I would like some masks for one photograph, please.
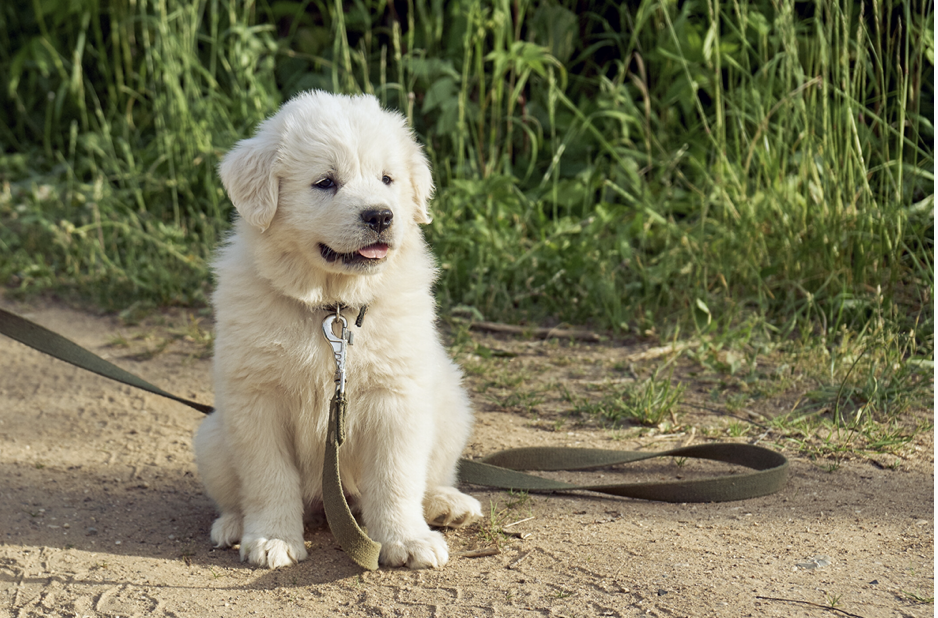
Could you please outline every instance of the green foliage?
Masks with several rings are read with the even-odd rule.
[[[208,280],[206,259],[228,224],[230,207],[214,174],[218,157],[238,136],[246,134],[280,101],[272,75],[276,46],[271,27],[257,25],[252,10],[236,2],[189,3],[175,0],[147,3],[42,0],[32,4],[6,3],[0,11],[0,74],[5,75],[0,113],[0,176],[5,184],[0,199],[0,279],[19,291],[72,288],[109,308],[122,308],[143,297],[163,303],[202,303]]]
[[[228,223],[230,208],[213,173],[219,155],[287,97],[308,88],[371,93],[409,118],[432,158],[438,191],[428,235],[441,264],[439,295],[444,306],[466,305],[490,319],[539,321],[549,317],[622,331],[681,321],[712,333],[755,314],[777,335],[861,331],[882,299],[896,306],[894,327],[918,331],[916,354],[929,356],[933,347],[933,11],[931,3],[881,2],[641,1],[478,0],[338,3],[298,1],[119,2],[104,6],[95,0],[37,0],[31,6],[8,2],[0,11],[0,98],[0,179],[0,280],[19,290],[72,288],[108,306],[123,307],[135,298],[201,303],[209,277],[205,261]]]

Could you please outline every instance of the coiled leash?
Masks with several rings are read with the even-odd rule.
[[[710,443],[651,453],[563,447],[535,447],[504,450],[477,461],[461,459],[459,465],[459,482],[502,489],[541,492],[584,490],[618,496],[677,503],[735,501],[767,495],[780,491],[788,478],[788,461],[782,454],[750,444]],[[353,339],[346,320],[338,307],[323,320],[322,328],[336,359],[335,394],[330,404],[330,416],[322,483],[325,515],[333,535],[352,560],[367,571],[377,569],[381,546],[366,535],[351,513],[341,486],[338,457],[345,435],[345,420],[348,404],[345,394],[347,353]],[[677,481],[622,484],[577,485],[523,473],[519,470],[587,470],[649,459],[656,457],[680,457],[706,459],[751,468],[753,472],[726,476]],[[206,414],[213,412],[212,407],[173,395],[118,367],[56,333],[0,308],[0,333],[56,358],[111,379],[184,404]],[[355,323],[360,328],[364,307]],[[333,329],[337,322],[341,333],[336,335]]]

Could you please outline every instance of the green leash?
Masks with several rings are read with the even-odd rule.
[[[618,496],[675,503],[736,501],[776,493],[787,481],[788,462],[783,455],[765,448],[747,444],[723,443],[709,443],[655,452],[612,451],[600,449],[549,447],[520,448],[498,452],[479,461],[461,460],[459,474],[461,482],[505,489],[543,492],[585,490]],[[577,485],[521,473],[517,470],[588,470],[649,459],[658,457],[683,457],[712,460],[752,468],[755,472],[719,477],[713,477],[667,482]]]
[[[367,570],[377,570],[381,545],[370,538],[360,527],[352,514],[341,486],[338,451],[345,439],[345,420],[348,404],[345,394],[346,380],[345,368],[347,351],[353,340],[347,321],[341,314],[341,307],[337,306],[334,314],[327,315],[322,324],[324,335],[332,349],[336,363],[335,384],[335,394],[330,403],[330,413],[322,478],[323,506],[330,529],[342,548],[358,565]],[[367,307],[362,307],[356,324],[360,327]],[[334,329],[336,323],[340,324],[340,335],[336,335]]]
[[[206,414],[213,412],[213,407],[182,398],[167,392],[124,370],[103,359],[62,336],[21,317],[0,308],[0,333],[37,350],[81,368],[111,379],[184,404]]]
[[[734,501],[763,496],[779,491],[788,479],[788,461],[783,455],[765,448],[747,444],[714,443],[691,446],[658,452],[633,452],[596,449],[539,447],[514,449],[498,452],[479,461],[460,459],[459,466],[459,482],[503,489],[542,492],[585,490],[618,496],[677,503]],[[334,536],[352,560],[368,571],[377,569],[380,545],[367,537],[354,519],[341,488],[338,460],[338,453],[345,436],[344,418],[348,404],[344,394],[344,357],[349,340],[346,323],[337,309],[336,318],[343,323],[342,337],[327,335],[337,359],[336,395],[331,402],[329,428],[323,474],[323,499],[327,520]],[[649,459],[655,457],[686,457],[712,460],[751,468],[754,472],[717,477],[654,483],[577,485],[522,473],[518,470],[588,470]],[[56,358],[111,379],[180,402],[206,414],[213,412],[213,407],[175,396],[118,367],[59,335],[0,308],[0,333]]]

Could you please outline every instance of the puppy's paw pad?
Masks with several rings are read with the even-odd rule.
[[[242,561],[247,561],[253,565],[273,569],[291,565],[307,558],[307,552],[302,539],[290,541],[274,538],[256,537],[254,538],[243,538],[241,543],[240,554]]]
[[[481,504],[474,498],[460,492],[454,488],[445,487],[431,489],[424,498],[424,513],[426,522],[431,525],[458,528],[472,523],[482,518]]]
[[[212,526],[210,536],[212,541],[217,548],[229,547],[239,542],[242,535],[242,518],[240,514],[230,513],[224,513],[216,519]]]
[[[383,565],[392,567],[405,566],[412,569],[439,568],[446,564],[449,556],[447,545],[441,534],[433,531],[427,530],[426,534],[418,538],[400,541],[383,542],[380,557],[380,561]]]

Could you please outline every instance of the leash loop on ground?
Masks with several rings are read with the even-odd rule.
[[[478,461],[460,460],[459,477],[461,482],[513,490],[541,492],[585,490],[618,496],[678,503],[735,501],[776,493],[787,482],[788,462],[783,455],[763,447],[746,444],[724,443],[710,443],[654,452],[615,451],[602,449],[535,447],[504,450]],[[617,484],[593,484],[579,485],[523,473],[519,470],[555,471],[562,470],[588,470],[649,459],[656,457],[682,457],[712,460],[752,468],[754,472],[714,477],[673,481]]]

